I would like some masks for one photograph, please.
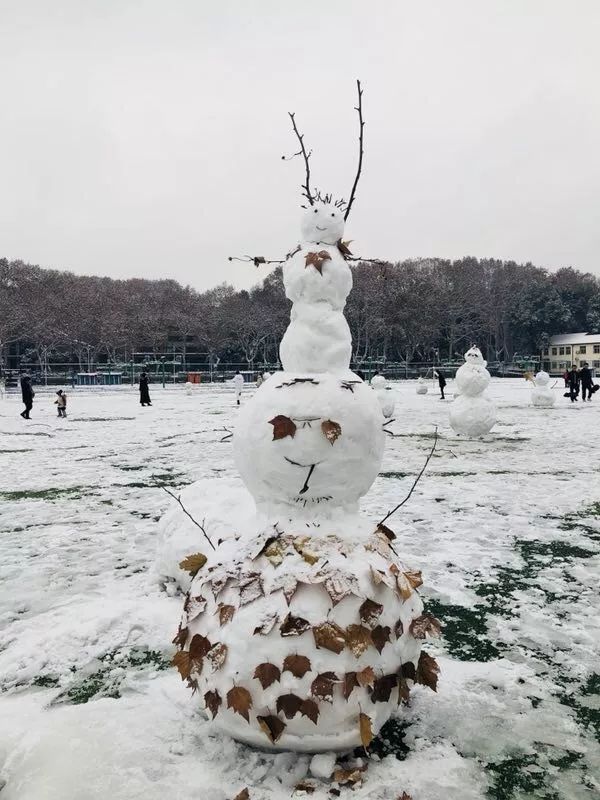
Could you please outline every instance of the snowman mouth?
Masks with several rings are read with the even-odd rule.
[[[326,227],[322,227],[316,226],[316,229],[320,231],[326,231],[327,229]]]
[[[309,487],[309,481],[316,466],[322,462],[317,462],[310,465],[303,465],[288,458],[284,457],[286,461],[293,465],[298,466],[305,469],[308,469],[308,473],[304,483],[302,487],[299,491],[299,496],[304,495],[308,491]]]

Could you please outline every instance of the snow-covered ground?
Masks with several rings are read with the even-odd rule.
[[[168,596],[152,577],[159,516],[174,502],[159,484],[176,489],[204,477],[234,477],[231,440],[225,438],[238,413],[230,386],[206,386],[189,396],[182,389],[152,387],[153,407],[141,409],[132,390],[70,393],[67,420],[54,417],[53,395],[38,392],[30,423],[17,416],[22,407],[14,394],[0,400],[0,788],[0,800],[154,800],[178,797],[229,800],[247,786],[251,800],[284,800],[303,778],[316,785],[315,800],[329,799],[332,785],[310,776],[310,756],[259,752],[225,739],[212,730],[169,662],[182,599]],[[581,800],[600,797],[600,399],[572,406],[557,385],[557,407],[549,411],[529,406],[530,387],[523,381],[493,380],[488,392],[498,405],[499,422],[485,441],[462,441],[448,428],[448,406],[432,387],[426,396],[416,396],[415,382],[394,384],[398,400],[381,474],[364,502],[364,512],[376,520],[405,496],[431,448],[435,424],[441,435],[430,465],[409,502],[389,522],[398,535],[397,548],[406,563],[423,571],[425,602],[445,625],[443,638],[428,649],[439,658],[442,670],[437,695],[422,686],[414,689],[410,706],[386,727],[355,798],[394,800],[405,791],[416,800],[450,800],[534,798]]]

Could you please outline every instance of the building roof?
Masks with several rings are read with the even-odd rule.
[[[563,334],[550,337],[550,346],[564,345],[585,344],[600,344],[600,333],[589,333],[581,332],[583,333]]]

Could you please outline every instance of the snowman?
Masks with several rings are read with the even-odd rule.
[[[188,381],[185,384],[185,389],[186,395],[190,396],[193,395],[194,389],[194,385],[192,382]]]
[[[393,389],[389,386],[385,377],[381,374],[377,374],[372,377],[370,383],[372,388],[375,390],[384,418],[389,421],[393,415],[395,406],[395,398]]]
[[[173,661],[214,726],[238,740],[260,747],[311,752],[346,751],[367,743],[407,698],[414,681],[436,687],[438,666],[421,648],[424,638],[439,631],[439,623],[424,611],[418,591],[420,575],[400,562],[390,529],[359,514],[359,502],[378,475],[383,455],[385,419],[376,393],[350,370],[351,339],[343,311],[352,276],[336,243],[343,235],[344,219],[330,203],[313,199],[302,220],[302,247],[283,267],[285,294],[292,300],[291,321],[279,348],[283,371],[272,374],[241,410],[233,439],[235,463],[256,507],[244,522],[219,527],[219,538],[181,563],[193,574],[175,641],[180,648]]]
[[[417,381],[416,392],[419,395],[423,395],[427,394],[428,390],[424,377],[419,377]]]
[[[486,368],[486,363],[478,347],[473,345],[465,355],[465,363],[458,370],[456,374],[456,383],[459,393],[455,398],[450,409],[450,424],[455,432],[469,437],[480,437],[490,432],[496,421],[496,409],[494,405],[483,393],[489,384],[491,377]]]
[[[550,377],[547,372],[540,370],[535,376],[534,381],[534,385],[531,392],[531,402],[535,407],[546,408],[552,408],[555,403],[555,395],[549,385]]]

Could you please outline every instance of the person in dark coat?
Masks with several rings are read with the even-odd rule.
[[[24,375],[21,379],[22,400],[25,405],[25,409],[21,412],[21,416],[25,419],[30,419],[30,412],[32,408],[35,394],[32,388],[30,376]]]
[[[572,364],[572,367],[568,374],[568,381],[569,395],[572,403],[577,401],[579,392],[580,382],[580,376],[576,366]]]
[[[580,381],[581,385],[582,399],[585,403],[587,394],[587,401],[591,401],[592,397],[593,378],[592,373],[587,362],[584,362],[579,373]]]
[[[442,371],[438,369],[435,374],[437,378],[441,394],[441,398],[440,399],[444,400],[445,398],[444,390],[446,385],[445,377]]]
[[[148,378],[145,372],[142,372],[140,376],[139,382],[140,398],[140,404],[143,406],[150,406],[152,405],[150,400]]]

